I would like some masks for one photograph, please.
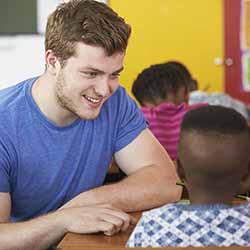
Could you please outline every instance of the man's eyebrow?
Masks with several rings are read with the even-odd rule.
[[[86,67],[86,68],[81,70],[81,71],[88,70],[89,70],[103,74],[106,73],[104,71],[91,67]],[[111,73],[112,74],[117,74],[121,72],[122,70],[123,72],[124,67],[121,67],[121,68]]]
[[[80,70],[83,71],[89,70],[94,71],[100,73],[104,73],[104,72],[98,69],[91,67],[87,67],[83,69]]]
[[[121,68],[113,72],[112,74],[117,74],[121,72],[122,70],[123,72],[124,67],[121,67]]]

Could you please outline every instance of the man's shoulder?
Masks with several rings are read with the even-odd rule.
[[[33,79],[30,79],[26,80],[16,84],[0,90],[0,112],[2,112],[12,107],[14,106],[12,105],[16,105],[16,107],[18,107],[20,102],[25,95],[25,90],[27,86],[31,81]]]
[[[32,79],[29,79],[12,86],[5,88],[0,90],[0,118],[1,116],[0,123],[0,129],[11,131],[12,131],[13,127],[15,127],[17,123],[20,124],[22,119],[23,119],[28,112],[27,111],[26,90],[31,82]]]
[[[120,86],[119,86],[113,94],[108,100],[108,101],[112,102],[116,102],[121,100],[127,96],[128,96],[128,95],[124,87]]]
[[[112,113],[114,116],[116,112],[118,116],[129,110],[133,110],[138,108],[135,102],[129,95],[124,87],[120,86],[119,86],[115,92],[112,95],[106,102],[104,105],[104,110],[108,110],[113,112]]]

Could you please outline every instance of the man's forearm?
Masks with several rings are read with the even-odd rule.
[[[26,222],[12,223],[0,223],[0,250],[42,250],[46,249],[54,243],[59,241],[65,233],[66,232],[61,222],[60,217],[58,213],[53,213],[48,215],[37,218]]]
[[[69,232],[83,234],[102,232],[106,235],[112,235],[120,231],[124,231],[128,229],[129,225],[135,223],[132,217],[116,208],[112,207],[108,204],[104,204],[100,206],[85,206],[73,207],[66,209],[62,209],[50,214],[26,222],[14,223],[4,223],[0,224],[0,250],[44,250],[60,240],[65,233]]]
[[[165,172],[153,166],[149,166],[141,169],[119,182],[114,184],[102,186],[80,194],[64,206],[65,207],[77,206],[104,203],[109,203],[122,210],[127,212],[144,210],[163,205],[164,204],[174,202],[180,199],[182,189],[175,185],[178,177],[175,175],[171,176],[165,174]]]

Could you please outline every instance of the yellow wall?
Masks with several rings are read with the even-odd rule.
[[[200,88],[204,88],[206,84],[210,84],[210,91],[223,91],[224,77],[223,66],[216,66],[213,60],[217,57],[223,58],[223,0],[110,0],[109,5],[122,16],[132,27],[132,35],[129,44],[125,61],[125,69],[121,76],[120,81],[126,88],[129,92],[133,81],[142,69],[152,64],[162,62],[168,60],[178,60],[187,65],[194,77],[198,80]]]

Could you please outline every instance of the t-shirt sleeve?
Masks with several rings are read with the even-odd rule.
[[[5,143],[4,145],[2,138],[0,138],[0,192],[9,192],[11,191],[10,184],[10,167],[9,152],[7,147]]]
[[[138,107],[136,103],[126,92],[123,88],[120,88],[120,89],[117,113],[118,121],[118,126],[116,134],[116,138],[114,151],[117,152],[130,143],[146,128],[147,128],[147,124],[144,118],[144,116],[140,109]]]

